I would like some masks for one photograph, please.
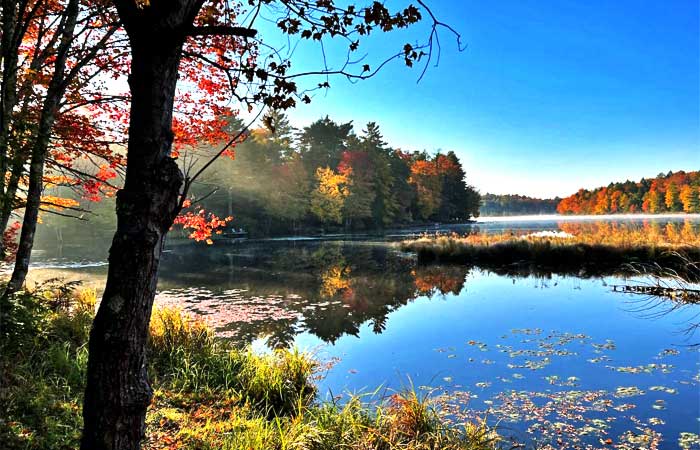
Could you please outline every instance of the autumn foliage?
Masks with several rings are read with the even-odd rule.
[[[606,187],[602,187],[592,190],[581,189],[575,194],[561,200],[557,207],[557,211],[561,214],[605,214],[628,213],[652,213],[677,212],[696,213],[700,212],[700,172],[696,171],[686,172],[680,171],[675,173],[671,172],[665,175],[659,174],[655,179],[643,179],[637,182],[612,183]]]
[[[246,140],[236,145],[234,162],[223,160],[213,165],[211,172],[203,176],[201,185],[192,186],[195,197],[206,198],[200,205],[220,217],[234,215],[231,225],[256,235],[289,234],[304,230],[333,229],[358,230],[379,229],[402,224],[430,221],[464,221],[478,215],[479,194],[468,183],[464,168],[454,152],[432,155],[425,152],[409,152],[393,147],[384,140],[378,124],[370,121],[362,131],[356,132],[352,123],[337,123],[326,116],[299,130],[293,128],[283,113],[276,112],[267,117],[268,127],[252,129]],[[220,188],[211,195],[212,186]]]

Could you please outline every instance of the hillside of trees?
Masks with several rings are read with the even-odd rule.
[[[654,213],[677,212],[696,213],[700,212],[700,171],[694,171],[688,172],[680,171],[660,174],[655,178],[644,178],[638,182],[628,181],[621,183],[612,183],[607,186],[591,190],[581,189],[576,193],[561,200],[556,210],[561,214],[603,214],[626,213]]]
[[[526,215],[555,214],[557,206],[560,202],[560,198],[548,199],[543,199],[535,198],[519,195],[500,195],[487,193],[481,196],[480,216],[505,216]]]
[[[205,209],[221,216],[233,216],[232,227],[244,229],[254,234],[288,234],[311,229],[377,230],[396,225],[427,221],[464,221],[478,215],[479,193],[465,182],[465,172],[454,151],[432,155],[425,152],[407,152],[393,148],[385,142],[377,124],[370,121],[364,130],[356,133],[352,122],[338,124],[327,116],[299,130],[292,128],[284,115],[274,114],[266,120],[268,126],[252,130],[249,137],[235,148],[235,160],[218,160],[199,185],[194,188],[195,197],[209,196],[200,203]]]

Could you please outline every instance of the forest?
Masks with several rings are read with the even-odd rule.
[[[700,213],[700,171],[678,171],[658,175],[654,178],[643,178],[639,182],[627,181],[623,183],[612,183],[605,187],[601,187],[591,190],[581,189],[576,193],[561,200],[557,207],[557,212],[561,214],[604,214],[627,213],[649,213],[654,214],[670,212]]]
[[[326,116],[299,130],[294,129],[282,113],[273,113],[264,121],[266,126],[252,130],[247,138],[235,147],[233,163],[225,158],[216,162],[192,191],[195,198],[205,198],[199,204],[219,217],[232,216],[232,227],[263,235],[297,233],[303,230],[379,230],[389,226],[428,221],[450,222],[467,220],[478,215],[479,193],[465,182],[465,172],[457,156],[452,151],[431,155],[426,152],[408,152],[394,148],[385,142],[378,124],[370,121],[362,131],[356,132],[352,122],[339,123]]]
[[[561,198],[545,199],[536,198],[515,194],[500,195],[487,193],[481,196],[480,216],[501,216],[555,214],[557,206]]]
[[[245,230],[250,236],[290,235],[304,232],[380,230],[390,227],[429,222],[463,222],[479,215],[480,195],[466,180],[464,168],[454,152],[432,154],[417,151],[409,152],[394,148],[385,142],[378,125],[370,121],[362,132],[356,133],[352,122],[338,123],[326,116],[299,130],[292,127],[284,114],[272,113],[260,127],[250,130],[227,156],[215,161],[192,188],[185,212],[176,219],[176,230],[196,240],[216,239],[216,231],[226,227]],[[104,239],[110,235],[114,228],[113,199],[103,198],[97,202],[58,186],[48,192],[58,198],[71,197],[89,212],[82,221],[55,215],[45,217],[39,241],[59,239],[70,241],[72,235]],[[181,151],[179,160],[184,169],[195,160],[197,153]],[[234,130],[242,126],[236,118],[227,126]]]

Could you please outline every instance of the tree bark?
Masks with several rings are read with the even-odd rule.
[[[90,334],[87,382],[83,411],[84,427],[81,445],[82,450],[137,450],[145,432],[145,415],[152,396],[152,391],[148,381],[145,348],[164,238],[179,210],[179,197],[184,178],[176,163],[170,156],[172,140],[172,112],[180,58],[184,37],[171,30],[161,29],[156,32],[151,27],[130,23],[127,17],[125,24],[130,36],[132,49],[132,65],[129,79],[132,99],[125,185],[117,194],[117,228],[110,251],[108,276],[104,293]]]
[[[20,289],[24,283],[27,276],[41,202],[41,195],[43,188],[43,178],[45,161],[49,146],[51,134],[61,99],[66,89],[65,74],[69,51],[71,47],[79,11],[79,0],[70,0],[66,8],[66,13],[57,32],[61,36],[54,65],[54,71],[48,86],[38,125],[36,137],[31,153],[28,190],[22,228],[13,273],[3,295],[8,296]]]
[[[13,111],[17,102],[18,45],[16,31],[19,13],[16,2],[9,0],[2,0],[2,36],[0,40],[0,57],[2,61],[2,67],[0,87],[0,209],[6,209],[7,205],[12,203],[14,199],[14,191],[11,195],[5,191],[6,176],[8,164],[11,130]],[[0,233],[4,231],[9,220],[9,214],[6,220],[0,221]],[[0,238],[0,257],[4,257],[4,242]]]

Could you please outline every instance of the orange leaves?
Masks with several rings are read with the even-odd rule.
[[[100,166],[99,170],[95,176],[97,178],[100,180],[104,181],[108,181],[109,180],[117,177],[117,173],[114,169],[107,165],[103,165],[101,166]]]
[[[623,183],[612,183],[608,186],[590,190],[581,189],[575,194],[561,200],[557,207],[557,211],[561,214],[596,214],[645,212],[653,214],[667,212],[699,212],[700,208],[696,203],[700,203],[692,194],[694,189],[700,194],[700,171],[688,172],[679,171],[675,173],[661,174],[654,179],[643,179],[638,182],[627,181]],[[681,195],[685,189],[686,195],[686,202]]]
[[[438,168],[436,164],[431,161],[425,160],[418,160],[413,162],[411,166],[411,174],[417,176],[438,176]]]
[[[213,234],[222,234],[222,228],[234,219],[231,217],[220,218],[216,215],[212,213],[207,213],[204,209],[200,209],[195,212],[189,211],[176,217],[173,225],[180,225],[183,229],[190,230],[188,237],[198,242],[204,241],[209,245],[214,244],[211,238]],[[183,204],[183,208],[191,207],[191,202],[188,198]]]
[[[447,174],[452,174],[458,172],[460,168],[456,162],[444,155],[437,155],[435,162],[437,173],[442,175]]]
[[[79,202],[73,199],[53,196],[41,196],[41,204],[51,208],[58,211],[63,210],[67,208],[76,208],[80,206]]]

